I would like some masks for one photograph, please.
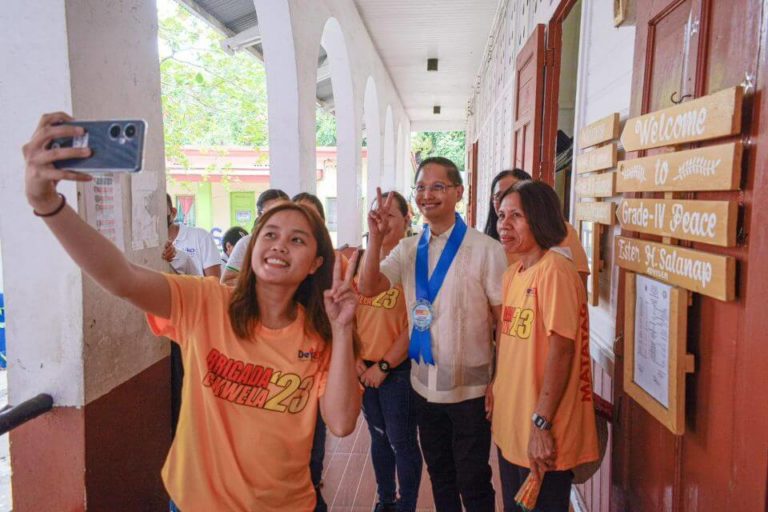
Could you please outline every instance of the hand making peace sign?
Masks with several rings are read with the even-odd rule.
[[[384,239],[391,231],[391,227],[387,220],[391,205],[395,194],[388,194],[385,200],[382,199],[381,187],[377,187],[377,199],[374,207],[371,208],[368,215],[369,242],[373,240],[380,241]]]
[[[340,254],[335,258],[332,287],[324,292],[324,297],[325,309],[332,326],[341,327],[345,327],[351,324],[355,316],[355,312],[358,302],[358,296],[352,285],[352,279],[353,279],[359,255],[359,251],[355,251],[347,266],[346,273],[342,279],[341,258]]]

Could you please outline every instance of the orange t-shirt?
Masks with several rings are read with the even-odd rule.
[[[499,356],[493,390],[495,404],[492,421],[493,436],[505,459],[519,466],[529,467],[528,446],[532,423],[531,419],[542,387],[549,346],[548,336],[554,333],[575,341],[575,349],[568,382],[554,418],[550,419],[557,452],[555,470],[566,470],[598,458],[598,453],[592,392],[591,363],[589,347],[589,323],[585,292],[574,266],[562,255],[548,250],[540,261],[524,271],[520,262],[507,269],[503,278],[502,331],[499,344]]]
[[[312,511],[316,500],[309,472],[309,462],[319,398],[325,387],[330,350],[319,336],[305,332],[303,308],[299,308],[296,320],[288,326],[276,330],[259,327],[251,340],[238,339],[231,328],[227,309],[232,288],[219,284],[219,279],[166,275],[171,291],[171,314],[169,320],[147,314],[149,325],[155,334],[173,338],[180,345],[185,375],[182,392],[182,403],[177,432],[162,471],[163,481],[174,502],[185,512],[219,510],[242,511]]]
[[[356,311],[356,317],[357,331],[361,342],[360,357],[365,360],[372,361],[378,361],[382,359],[400,335],[408,329],[408,315],[402,286],[398,285],[374,297],[359,296],[359,305]]]
[[[578,234],[573,226],[569,222],[565,222],[567,233],[565,239],[554,251],[559,252],[571,261],[577,272],[590,274],[587,256],[579,238]],[[519,255],[515,253],[506,253],[509,267],[519,261]]]

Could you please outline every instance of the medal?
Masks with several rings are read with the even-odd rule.
[[[424,299],[417,300],[412,309],[412,317],[414,328],[419,331],[428,331],[431,325],[433,319],[433,315],[431,303]]]

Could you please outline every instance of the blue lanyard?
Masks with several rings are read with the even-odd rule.
[[[442,285],[463,240],[467,230],[466,225],[457,212],[455,216],[456,221],[452,232],[430,278],[428,272],[430,231],[428,226],[425,227],[417,247],[415,270],[415,290],[416,302],[412,312],[414,324],[409,347],[409,357],[417,362],[421,360],[428,364],[435,364],[432,352],[430,329],[432,318],[432,305]],[[427,319],[420,322],[418,320],[419,316]]]

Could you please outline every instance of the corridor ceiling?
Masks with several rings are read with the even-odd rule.
[[[466,116],[466,105],[472,91],[498,8],[499,0],[354,0],[361,18],[398,92],[415,131],[438,128],[463,130]],[[209,23],[229,37],[259,25],[252,0],[180,0]],[[318,102],[329,110],[333,110],[333,99],[329,73],[322,71],[327,57],[322,49],[318,59],[319,67],[317,91]],[[427,72],[427,58],[439,58],[439,71]],[[261,44],[256,44],[248,49],[261,59]],[[441,106],[440,114],[434,114],[432,108],[437,105]]]

